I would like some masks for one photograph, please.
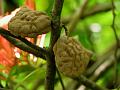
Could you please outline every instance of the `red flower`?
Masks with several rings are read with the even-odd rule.
[[[7,40],[1,36],[0,37],[0,65],[4,66],[4,68],[0,68],[0,72],[8,74],[12,67],[16,64],[16,62],[15,58],[16,60],[15,55],[13,49],[13,48]]]
[[[30,8],[30,9],[35,10],[35,0],[26,0],[25,4]]]

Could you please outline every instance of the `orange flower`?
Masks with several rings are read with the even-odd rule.
[[[25,5],[29,7],[30,9],[35,10],[35,0],[26,0]]]
[[[13,51],[13,48],[7,40],[1,36],[0,37],[0,65],[1,65],[5,68],[0,68],[0,72],[8,74],[12,67],[16,64],[16,60],[14,59],[16,59],[15,55]]]

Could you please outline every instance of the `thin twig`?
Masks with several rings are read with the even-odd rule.
[[[72,19],[71,20],[71,21],[68,26],[69,33],[71,33],[74,29],[79,21],[81,17],[82,16],[83,16],[85,10],[88,2],[90,0],[84,0],[84,2],[82,6],[80,7],[81,8],[77,10],[75,14],[74,14]]]
[[[65,87],[61,76],[57,68],[56,69],[57,73],[61,84],[62,86],[62,90],[65,90]]]
[[[62,27],[66,30],[65,31],[66,36],[68,36],[69,33],[67,28],[63,23]]]
[[[111,65],[112,67],[114,63],[114,56],[112,55],[110,56],[109,56],[107,60],[104,61],[106,62],[101,63],[101,64],[94,72],[91,76],[90,78],[89,76],[90,80],[95,81],[97,81],[101,75],[102,77],[104,76],[102,76],[104,72],[108,69],[110,69]]]
[[[44,80],[44,78],[40,79],[38,79],[35,83],[32,90],[38,90],[39,87],[43,84]]]
[[[17,90],[18,87],[23,84],[24,81],[30,77],[30,76],[39,71],[39,68],[33,71],[27,75],[26,74],[25,78],[22,79],[24,80],[22,80],[14,86],[14,90]]]
[[[75,79],[80,82],[84,85],[92,89],[93,90],[109,90],[103,87],[98,85],[92,81],[86,78],[86,77],[82,75],[78,78]]]
[[[87,69],[85,75],[85,76],[90,77],[88,76],[92,76],[96,69],[100,67],[102,64],[108,60],[109,60],[109,57],[114,57],[110,55],[114,54],[113,53],[114,48],[115,49],[114,45],[115,46],[114,44],[110,49],[101,55],[97,57],[97,59],[92,66]]]
[[[81,17],[81,18],[78,19],[84,19],[97,14],[109,11],[113,8],[112,7],[111,3],[104,3],[106,4],[101,3],[103,4],[98,4],[97,6],[92,8],[89,10],[86,9]],[[66,25],[66,24],[70,23],[70,21],[73,15],[68,16],[67,18],[63,18],[62,21],[62,23]]]
[[[117,59],[118,57],[117,57],[118,49],[119,49],[119,39],[117,35],[116,28],[115,28],[115,18],[116,18],[116,14],[115,14],[115,4],[114,4],[114,0],[111,0],[112,3],[112,14],[113,14],[113,22],[112,22],[112,28],[115,36],[115,39],[116,39],[116,49],[115,49],[114,58],[115,58],[114,67],[115,67],[115,80],[114,83],[115,83],[115,86],[117,82],[118,79],[118,69],[117,66],[118,66],[118,62]],[[115,87],[116,87],[116,86]]]

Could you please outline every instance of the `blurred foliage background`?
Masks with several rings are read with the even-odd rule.
[[[86,13],[92,12],[93,10],[97,9],[97,6],[101,5],[101,8],[100,6],[97,13],[86,16],[84,18],[80,19],[79,23],[77,25],[71,33],[70,36],[72,36],[76,39],[80,41],[86,48],[93,51],[94,55],[90,64],[90,66],[95,62],[99,60],[108,61],[109,64],[109,59],[114,59],[114,53],[116,41],[115,35],[113,30],[111,26],[112,24],[113,19],[112,10],[111,0],[89,0],[87,7],[85,10]],[[45,76],[46,62],[43,60],[39,58],[38,59],[36,63],[28,64],[25,63],[22,57],[23,53],[18,60],[22,62],[21,64],[23,65],[17,65],[12,68],[9,74],[10,75],[3,75],[8,79],[1,79],[0,82],[0,87],[3,88],[7,88],[5,90],[8,88],[12,88],[16,90],[44,90],[44,82]],[[111,88],[112,88],[113,84],[112,81],[115,79],[113,78],[115,71],[114,73],[113,60],[112,63],[108,68],[104,70],[104,66],[99,70],[98,71],[102,70],[101,71],[97,78],[94,79],[95,75],[93,75],[89,76],[90,79],[95,81],[97,84]],[[72,16],[76,11],[76,9],[79,9],[83,3],[84,0],[64,0],[64,5],[62,11],[62,18],[63,24],[64,22],[66,26],[69,25],[69,22],[72,21]],[[25,5],[25,0],[0,0],[0,13],[3,18],[8,12],[8,14],[17,8],[23,6],[21,5]],[[54,0],[35,0],[35,6],[36,10],[40,11],[44,11],[48,13],[49,17],[51,14],[51,12]],[[80,84],[73,85],[73,83],[75,84],[76,82],[69,78],[64,76],[61,73],[63,81],[67,89],[65,90],[85,90],[80,87]],[[116,9],[115,8],[116,17],[115,22],[115,26],[118,37],[120,37],[120,1],[118,0],[114,0]],[[62,90],[61,84],[60,84],[58,76],[56,76],[55,89],[56,90]],[[48,33],[45,38],[44,47],[48,47],[49,45],[50,33]],[[117,66],[119,74],[120,76],[120,65]],[[104,7],[106,9],[102,11],[99,10],[99,9]],[[120,78],[119,76],[118,84],[120,87]],[[30,60],[30,58],[28,55],[28,60]]]

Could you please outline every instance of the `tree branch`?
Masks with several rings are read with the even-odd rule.
[[[54,90],[54,83],[56,71],[55,58],[53,51],[53,47],[55,43],[60,36],[60,28],[61,30],[60,26],[60,22],[61,12],[64,0],[55,0],[54,3],[53,9],[52,12],[52,26],[51,35],[49,49],[49,55],[45,58],[47,58],[47,68],[46,75],[45,86],[45,90]]]
[[[70,34],[74,29],[79,21],[81,17],[84,13],[85,10],[88,3],[88,0],[84,0],[84,2],[82,6],[81,5],[80,9],[77,10],[73,16],[72,18],[71,16],[72,19],[69,24],[68,26],[68,30]]]
[[[111,26],[115,36],[116,42],[116,46],[114,54],[115,61],[114,61],[115,75],[115,81],[113,82],[115,86],[114,86],[116,89],[116,84],[118,80],[118,71],[119,71],[117,67],[118,67],[118,61],[117,60],[118,56],[117,58],[118,49],[120,48],[119,43],[119,38],[116,31],[115,24],[116,13],[115,12],[115,5],[114,0],[111,0],[112,5],[112,9],[113,21]]]
[[[97,84],[90,80],[85,77],[86,76],[81,75],[80,77],[76,79],[76,80],[80,82],[87,87],[91,88],[93,90],[109,90],[103,87],[98,86]]]
[[[93,74],[94,75],[91,75],[90,79],[93,81],[97,81],[100,77],[104,75],[105,71],[106,73],[108,69],[109,71],[111,67],[112,69],[114,62],[114,56],[112,54],[110,57],[109,56],[107,60],[105,60],[105,62],[100,65],[95,71]],[[119,61],[120,57],[120,55],[118,58]],[[120,62],[120,61],[118,62],[119,64]],[[103,69],[101,69],[102,66]]]
[[[10,32],[2,28],[0,28],[0,35],[1,35],[5,38],[11,43],[22,50],[23,50],[32,54],[38,57],[40,57],[44,59],[45,59],[45,54],[47,54],[47,51],[46,50],[35,45],[25,39],[21,37],[12,35]]]
[[[114,44],[110,49],[101,55],[97,57],[97,59],[93,65],[87,69],[86,74],[85,72],[85,76],[89,77],[89,76],[93,75],[93,74],[97,68],[99,68],[101,65],[102,64],[107,61],[114,56],[112,56],[113,52],[113,51],[115,48]]]
[[[110,3],[107,3],[103,4],[99,4],[89,10],[85,10],[85,13],[81,16],[82,17],[78,19],[84,19],[90,16],[92,16],[96,14],[104,12],[109,11],[112,9],[112,5]],[[70,22],[71,18],[71,16],[74,16],[72,15],[70,16],[66,17],[68,18],[63,18],[62,21],[63,24],[68,24]]]
[[[100,77],[103,77],[106,72],[112,68],[113,68],[114,63],[115,59],[113,53],[110,54],[110,55],[106,57],[106,60],[104,59],[103,58],[104,62],[102,63],[101,64],[94,72],[89,78],[91,80],[96,82]],[[112,83],[113,86],[116,85],[116,87],[119,87],[119,83],[118,85],[119,81],[118,79],[116,83]],[[119,50],[117,60],[120,60],[120,52]],[[113,48],[112,53],[114,50]],[[120,63],[120,61],[117,62]],[[119,78],[119,77],[118,76],[118,78]]]
[[[83,19],[89,16],[92,16],[99,13],[109,11],[112,9],[112,5],[109,3],[105,3],[103,4],[99,4],[95,6],[92,8],[90,9],[92,10],[86,10],[85,12],[81,17],[81,19]]]

